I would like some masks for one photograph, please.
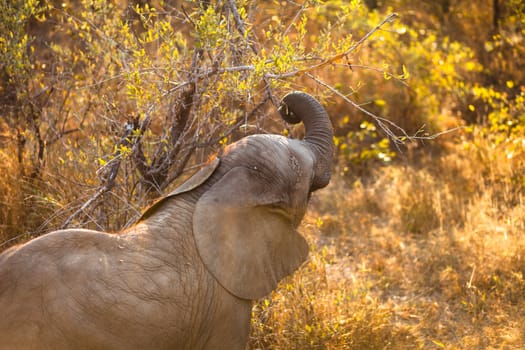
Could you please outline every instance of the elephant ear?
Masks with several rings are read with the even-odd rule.
[[[237,297],[252,300],[260,298],[270,293],[282,278],[296,270],[307,257],[309,248],[305,240],[295,229],[291,215],[278,206],[283,203],[285,194],[262,180],[261,175],[256,170],[245,167],[236,167],[229,171],[200,198],[196,205],[193,221],[194,236],[199,253],[206,267],[224,288]]]
[[[214,172],[218,166],[220,162],[219,158],[213,158],[202,168],[183,183],[174,190],[167,195],[163,197],[156,201],[145,210],[142,214],[138,221],[142,220],[146,218],[156,211],[165,200],[169,198],[183,193],[188,192],[198,187],[204,183]]]

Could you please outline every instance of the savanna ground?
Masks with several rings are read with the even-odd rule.
[[[467,141],[458,141],[442,149],[439,154],[415,160],[408,153],[406,163],[376,169],[365,179],[347,180],[337,175],[328,188],[314,198],[311,211],[303,227],[312,243],[311,261],[267,300],[259,303],[254,314],[253,348],[292,349],[523,349],[525,345],[525,241],[524,235],[525,213],[522,195],[510,181],[523,166],[523,161],[511,161],[498,149],[473,149]]]
[[[520,0],[358,1],[111,1],[97,0],[40,2],[0,0],[0,250],[61,227],[83,227],[116,231],[133,222],[145,206],[194,171],[211,154],[249,133],[273,132],[300,137],[301,128],[291,128],[275,117],[279,97],[296,88],[316,95],[326,107],[334,125],[337,152],[331,185],[313,195],[308,213],[300,229],[311,244],[310,260],[266,299],[257,302],[253,314],[250,349],[525,349],[525,210],[523,200],[525,180],[525,4]]]

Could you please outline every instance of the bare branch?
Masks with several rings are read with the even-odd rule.
[[[243,37],[246,37],[246,33],[245,29],[234,0],[228,0],[228,5],[233,14],[238,30]],[[279,106],[279,101],[274,95],[272,90],[271,85],[268,80],[271,77],[264,75],[263,80],[265,84],[265,90],[269,99],[270,99],[275,106]],[[260,54],[259,50],[254,42],[249,42],[249,46],[256,55]]]
[[[99,188],[95,194],[91,197],[79,208],[71,215],[68,218],[60,228],[63,229],[67,228],[71,223],[72,220],[74,219],[88,208],[104,194],[107,190],[105,186]]]
[[[383,117],[377,115],[367,110],[360,105],[350,99],[332,86],[309,73],[305,73],[305,75],[320,85],[326,88],[360,111],[374,119],[377,124],[394,143],[397,147],[402,144],[404,144],[406,140],[410,141],[421,140],[433,140],[439,136],[453,132],[461,128],[461,127],[446,130],[435,134],[424,136],[417,136],[421,133],[424,127],[423,125],[414,135],[410,135],[402,128],[393,122]],[[396,134],[392,129],[396,130],[400,134]]]
[[[353,68],[360,68],[362,69],[375,71],[395,80],[402,84],[406,87],[410,87],[407,83],[404,78],[400,78],[400,77],[387,71],[376,67],[364,65],[350,64],[344,64],[345,67],[348,67],[353,70]]]
[[[121,150],[123,146],[128,146],[130,142],[130,137],[135,129],[135,121],[127,122],[124,126],[124,131],[122,136],[118,143],[112,159],[98,171],[105,170],[107,175],[103,180],[105,182],[99,188],[94,195],[93,195],[71,215],[67,218],[61,228],[63,229],[68,227],[74,219],[92,205],[105,193],[109,191],[114,187],[116,178],[117,177],[122,159]]]
[[[238,30],[241,34],[241,35],[245,36],[246,34],[244,26],[234,0],[228,0],[227,2],[229,7],[233,14],[234,20],[236,24]]]

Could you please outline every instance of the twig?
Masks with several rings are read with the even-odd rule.
[[[89,207],[100,197],[106,192],[109,190],[104,186],[103,186],[88,200],[70,216],[68,218],[61,227],[61,229],[64,229],[68,227],[73,219],[77,217],[80,213],[84,211]]]
[[[368,70],[376,71],[377,72],[387,76],[390,78],[392,78],[402,84],[406,87],[410,87],[409,86],[405,80],[404,82],[404,79],[397,76],[396,75],[382,69],[380,69],[376,67],[364,65],[352,64],[346,64],[343,66],[350,68],[350,69],[357,68]]]
[[[86,202],[71,215],[67,218],[61,228],[64,229],[68,227],[74,219],[94,203],[105,193],[109,191],[114,187],[116,178],[119,170],[122,158],[121,155],[121,148],[124,146],[128,146],[130,142],[130,137],[136,128],[136,121],[127,122],[124,127],[124,133],[117,145],[113,158],[102,168],[99,171],[105,168],[109,169],[108,171],[108,175],[104,181],[103,185],[99,187],[95,194],[90,197]]]
[[[241,19],[240,15],[238,11],[234,0],[228,0],[228,5],[233,14],[234,20],[238,29],[241,34],[241,35],[245,36],[246,33],[245,32],[244,25]]]
[[[466,285],[468,289],[471,289],[473,287],[473,283],[472,283],[473,281],[476,269],[476,265],[474,265],[472,269],[472,270],[469,280]]]
[[[307,2],[306,2],[302,4],[300,9],[297,12],[294,17],[290,22],[288,26],[283,33],[285,35],[287,35],[295,22],[296,22],[300,15],[304,12],[307,7]]]
[[[246,32],[242,21],[234,0],[228,0],[228,5],[233,14],[234,20],[236,23],[237,28],[240,34],[246,39]],[[276,107],[279,105],[279,101],[274,95],[269,81],[270,77],[264,75],[263,80],[265,84],[265,90],[268,97]],[[256,55],[260,54],[259,50],[254,42],[249,42],[249,46]]]
[[[387,119],[381,117],[365,109],[355,102],[350,99],[335,88],[316,77],[309,73],[305,73],[305,75],[313,80],[320,85],[326,88],[343,99],[345,101],[350,104],[355,108],[367,115],[373,118],[378,124],[383,131],[396,143],[403,143],[403,140],[401,139],[388,128],[385,124],[389,124],[396,129],[398,129],[408,140],[410,137],[403,129]]]
[[[305,75],[320,85],[326,88],[360,111],[374,119],[377,124],[394,143],[398,148],[400,144],[404,144],[406,140],[412,141],[417,140],[432,140],[442,135],[453,132],[462,128],[460,127],[449,129],[432,135],[424,136],[417,136],[421,133],[424,126],[417,131],[414,135],[410,135],[402,128],[393,122],[383,117],[377,115],[365,109],[333,87],[310,73],[305,73]],[[394,133],[391,128],[397,130],[401,135]]]

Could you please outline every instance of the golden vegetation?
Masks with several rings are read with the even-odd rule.
[[[525,342],[525,211],[523,200],[525,185],[525,44],[525,9],[522,1],[431,1],[397,0],[391,2],[346,0],[314,1],[116,1],[94,0],[50,2],[0,0],[0,250],[62,226],[79,226],[116,231],[134,221],[142,207],[194,169],[212,153],[251,132],[271,132],[300,135],[301,130],[290,129],[275,117],[276,100],[293,88],[316,94],[326,106],[334,124],[337,161],[330,186],[314,194],[308,215],[300,229],[312,244],[311,258],[299,272],[282,282],[279,289],[254,307],[250,345],[252,349],[523,349]],[[438,133],[459,127],[456,131],[433,138]]]
[[[482,149],[489,154],[474,153],[468,143],[457,140],[436,157],[426,157],[414,162],[408,154],[406,163],[376,169],[365,179],[348,182],[338,175],[328,188],[317,195],[312,206],[313,211],[303,226],[314,245],[310,262],[294,276],[283,283],[270,299],[259,302],[254,313],[253,349],[521,349],[525,343],[525,236],[525,213],[523,191],[511,184],[512,178],[525,172],[525,159],[510,159],[501,156],[501,150],[496,148]]]

